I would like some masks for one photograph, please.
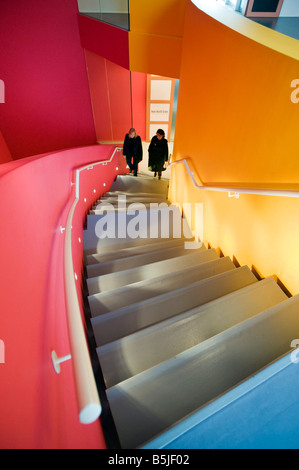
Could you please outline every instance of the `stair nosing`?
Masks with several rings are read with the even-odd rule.
[[[89,271],[101,268],[106,268],[110,266],[112,267],[117,263],[124,264],[127,262],[136,260],[137,261],[139,260],[143,264],[139,266],[133,266],[138,267],[144,266],[151,263],[145,263],[146,258],[148,258],[152,255],[161,255],[165,253],[166,259],[158,260],[154,262],[164,261],[178,257],[183,256],[183,253],[181,253],[181,250],[186,250],[186,254],[192,250],[195,253],[201,251],[206,251],[201,248],[193,249],[189,249],[182,247],[169,247],[171,248],[166,248],[159,250],[153,250],[148,253],[144,253],[133,255],[127,258],[119,258],[112,260],[86,265],[86,271],[89,278]],[[176,252],[179,254],[176,256],[172,256],[167,259],[167,255],[171,254]],[[95,276],[91,276],[94,277],[101,276],[105,274],[110,274],[110,273],[106,273],[98,274]],[[124,271],[118,268],[119,272]],[[111,271],[112,275],[112,273],[117,271]]]

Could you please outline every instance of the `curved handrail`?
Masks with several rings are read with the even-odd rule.
[[[292,197],[299,198],[299,191],[285,190],[279,190],[263,189],[253,188],[253,189],[241,187],[209,186],[204,185],[203,183],[199,185],[196,181],[194,177],[194,172],[190,168],[188,162],[186,158],[170,163],[170,167],[177,164],[184,164],[185,167],[188,173],[195,188],[200,190],[213,191],[227,192],[230,196],[239,197],[239,193],[259,195],[273,196],[288,197]],[[197,174],[198,181],[200,181],[200,179]]]
[[[80,308],[77,294],[72,254],[72,224],[74,212],[79,199],[80,179],[80,173],[84,170],[92,166],[110,163],[114,157],[115,153],[122,148],[116,147],[109,160],[105,160],[87,165],[76,170],[76,196],[68,215],[65,231],[64,256],[64,272],[66,303],[70,341],[71,357],[73,362],[73,366],[79,409],[79,419],[81,423],[86,424],[92,423],[100,416],[102,409],[93,372],[84,329],[82,321]]]
[[[221,4],[215,0],[190,0],[194,5],[204,13],[208,15],[215,20],[244,36],[259,43],[260,44],[297,60],[299,59],[298,40],[281,33],[273,29],[267,28],[260,24],[255,22],[230,8]]]

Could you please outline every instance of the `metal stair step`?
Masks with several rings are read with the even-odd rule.
[[[97,206],[91,209],[89,213],[93,215],[99,215],[108,212],[114,212],[112,213],[118,212],[137,211],[146,210],[165,207],[170,207],[171,203],[167,201],[146,201],[142,202],[140,200],[136,201],[128,201],[125,203],[120,203],[117,201],[112,202],[108,201],[104,201],[100,202]]]
[[[142,301],[161,295],[166,294],[170,292],[209,278],[217,276],[229,271],[235,271],[236,267],[229,257],[223,257],[218,259],[199,264],[195,266],[173,273],[171,273],[167,276],[158,276],[155,278],[142,281],[110,291],[96,294],[88,296],[88,300],[92,317],[94,317],[126,307],[134,305]],[[256,281],[256,277],[252,274],[248,267],[241,267],[238,277],[245,271],[244,276]]]
[[[197,264],[219,258],[219,256],[214,248],[208,250],[198,251],[194,253],[184,255],[171,259],[148,264],[144,266],[128,269],[120,272],[107,274],[87,279],[87,287],[90,295],[99,292],[109,291],[129,284],[163,275],[168,276],[169,273],[178,271],[185,268],[193,266]]]
[[[151,203],[151,202],[156,203],[156,202],[161,203],[167,202],[170,203],[166,196],[160,195],[145,195],[143,196],[139,195],[117,194],[119,195],[103,196],[97,200],[92,207],[94,209],[99,205],[103,203],[110,203],[114,205],[121,203],[125,203],[129,204],[137,202],[144,203],[148,202]]]
[[[175,206],[168,206],[148,209],[143,205],[140,210],[138,209],[130,211],[125,210],[121,211],[115,211],[112,207],[107,213],[93,214],[88,214],[87,219],[87,229],[83,231],[83,247],[85,255],[93,253],[102,253],[108,250],[137,246],[144,244],[161,240],[183,238],[193,239],[192,233],[188,227],[184,218],[182,218],[179,208]]]
[[[185,244],[186,239],[167,239],[163,241],[157,240],[156,239],[156,243],[152,243],[133,247],[125,248],[104,253],[99,253],[86,256],[86,265],[90,265],[100,263],[102,263],[116,259],[128,258],[139,254],[143,254],[158,250],[167,249],[173,247],[179,247]]]
[[[99,199],[97,200],[99,201],[104,198],[108,198],[113,197],[111,198],[116,198],[119,196],[126,196],[126,198],[133,198],[131,199],[140,198],[154,198],[152,197],[159,198],[163,198],[167,199],[167,194],[162,193],[158,193],[154,194],[151,192],[139,192],[138,194],[130,192],[122,191],[108,191]]]

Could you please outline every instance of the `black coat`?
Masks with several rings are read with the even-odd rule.
[[[151,171],[160,172],[164,170],[164,165],[166,161],[168,161],[169,154],[168,147],[168,140],[163,137],[160,141],[155,134],[155,136],[152,139],[148,149],[149,155],[148,166]]]
[[[143,153],[142,144],[140,136],[138,136],[131,138],[130,139],[129,134],[126,134],[124,141],[123,148],[123,154],[128,157],[134,157],[134,158],[137,162],[141,161],[143,157]]]

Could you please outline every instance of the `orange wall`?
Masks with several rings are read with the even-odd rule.
[[[228,183],[244,185],[270,185],[283,188],[292,185],[299,190],[299,164],[298,137],[299,105],[291,102],[291,80],[298,78],[299,64],[296,55],[278,53],[274,47],[266,47],[222,24],[201,11],[189,1],[185,25],[174,151],[174,160],[190,157],[197,173],[205,184]],[[299,200],[274,197],[240,195],[240,199],[229,199],[227,193],[213,193],[194,189],[182,165],[177,165],[173,167],[170,193],[171,200],[181,203],[190,201],[204,203],[204,239],[214,246],[220,246],[225,255],[235,256],[241,264],[255,265],[264,277],[276,273],[293,294],[299,292],[299,259],[298,238]],[[254,23],[242,17],[248,30],[255,28],[260,39],[265,34],[270,45],[272,37],[277,40],[277,33]],[[285,38],[279,35],[280,43]]]
[[[129,40],[130,62],[130,69],[135,71],[179,78],[180,72],[181,51],[186,0],[163,0],[163,2],[156,0],[130,0],[130,27]]]

